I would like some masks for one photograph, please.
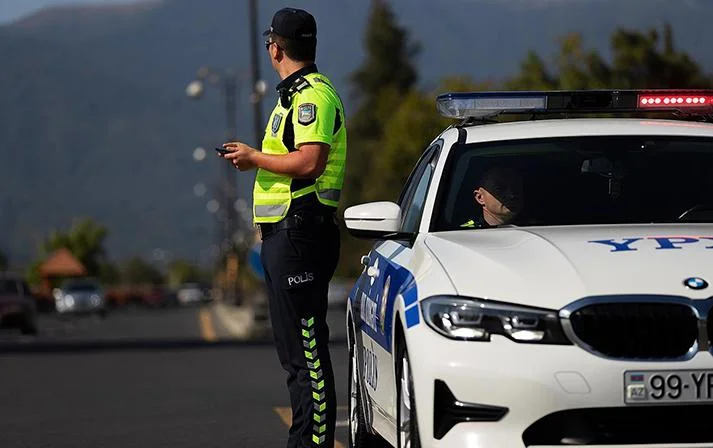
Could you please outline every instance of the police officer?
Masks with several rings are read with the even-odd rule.
[[[478,187],[473,192],[474,201],[478,205],[479,211],[473,218],[459,227],[465,228],[489,228],[512,223],[522,210],[524,199],[523,183],[520,174],[514,169],[508,167],[494,166],[483,175]]]
[[[317,22],[305,10],[286,8],[275,13],[270,29],[264,33],[271,62],[281,79],[277,87],[278,101],[270,117],[261,149],[257,150],[239,142],[228,143],[223,146],[231,152],[224,156],[242,171],[257,168],[254,190],[254,217],[262,236],[262,258],[269,295],[269,305],[276,346],[280,361],[286,372],[292,408],[292,425],[289,432],[288,447],[333,447],[336,406],[333,371],[328,348],[329,331],[326,322],[328,286],[339,258],[339,234],[335,216],[344,179],[346,156],[346,133],[344,107],[330,80],[319,72],[315,64]]]

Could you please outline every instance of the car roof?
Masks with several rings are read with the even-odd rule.
[[[565,119],[555,119],[523,121],[465,126],[467,133],[466,143],[474,143],[539,138],[573,137],[584,136],[604,136],[627,135],[705,137],[713,138],[713,124],[708,123],[677,120],[617,118],[569,118]]]

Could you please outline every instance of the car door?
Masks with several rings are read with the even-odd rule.
[[[411,241],[381,241],[376,243],[369,254],[365,269],[361,279],[361,293],[359,299],[359,331],[362,342],[362,373],[366,391],[373,410],[373,427],[383,433],[391,431],[396,421],[394,368],[393,329],[394,306],[401,290],[414,280],[408,268],[412,257]],[[426,198],[441,147],[440,141],[427,149],[412,172],[399,200],[402,216],[401,231],[416,233],[420,223]]]

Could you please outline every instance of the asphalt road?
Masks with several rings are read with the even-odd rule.
[[[172,447],[284,447],[289,421],[289,398],[284,384],[285,377],[270,342],[237,342],[220,324],[211,307],[163,310],[120,310],[103,319],[90,317],[66,320],[44,315],[40,322],[40,337],[30,338],[7,332],[0,334],[0,448],[24,447]],[[336,341],[331,342],[339,401],[337,447],[346,446],[346,393],[347,353],[343,338],[343,312],[330,312],[330,322]]]

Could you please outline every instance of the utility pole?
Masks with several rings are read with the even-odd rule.
[[[237,193],[236,170],[232,163],[223,163],[225,185],[224,186],[223,200],[220,211],[225,213],[223,245],[222,251],[225,255],[225,273],[226,277],[225,300],[231,303],[236,303],[236,285],[231,282],[228,266],[228,261],[234,254],[234,235],[239,229],[239,221],[236,216],[235,203],[237,199]],[[237,141],[237,114],[238,78],[235,73],[227,72],[223,84],[226,118],[226,141]]]
[[[250,39],[252,86],[253,86],[251,100],[253,104],[254,138],[255,147],[261,147],[263,123],[262,110],[262,99],[264,92],[264,82],[260,78],[259,48],[258,37],[258,9],[257,0],[249,0],[249,5]]]

